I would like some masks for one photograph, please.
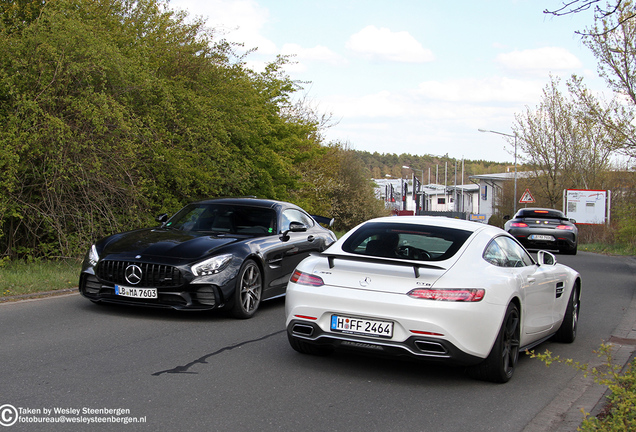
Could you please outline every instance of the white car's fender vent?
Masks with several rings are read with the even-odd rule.
[[[323,253],[319,256],[327,257],[329,264],[329,268],[335,268],[335,259],[342,260],[355,261],[379,264],[412,267],[414,271],[415,278],[419,278],[420,274],[419,269],[423,268],[441,270],[446,270],[443,267],[429,264],[418,263],[398,260],[364,256],[337,255]]]
[[[560,298],[563,294],[564,290],[564,282],[558,282],[556,285],[556,298]]]

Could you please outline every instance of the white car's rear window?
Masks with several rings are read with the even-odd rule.
[[[472,232],[458,229],[434,226],[393,223],[368,223],[362,226],[345,241],[342,247],[343,251],[351,253],[375,257],[394,258],[422,261],[439,261],[447,259],[455,254],[470,236]]]

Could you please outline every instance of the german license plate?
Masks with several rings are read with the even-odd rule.
[[[553,236],[547,235],[542,235],[532,234],[534,235],[530,235],[529,238],[530,240],[549,241],[553,241],[555,240]]]
[[[157,289],[155,288],[135,288],[117,285],[115,285],[115,294],[117,295],[136,298],[150,298],[154,299],[158,298]]]
[[[393,326],[392,322],[372,320],[338,315],[332,315],[330,329],[335,332],[340,332],[352,334],[390,338],[392,337]]]

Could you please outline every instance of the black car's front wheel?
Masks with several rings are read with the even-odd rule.
[[[254,315],[260,305],[263,288],[263,280],[261,271],[257,264],[252,260],[246,260],[240,270],[238,275],[234,297],[234,304],[232,309],[232,313],[234,317],[243,319],[250,318]]]

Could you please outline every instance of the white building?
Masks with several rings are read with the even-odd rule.
[[[515,180],[515,172],[507,172],[505,173],[491,174],[475,175],[469,176],[470,180],[479,184],[478,213],[485,215],[486,221],[495,213],[496,206],[500,203],[503,193],[503,184],[506,182],[511,182]],[[516,172],[517,178],[525,178],[529,176],[529,172]]]
[[[470,213],[478,213],[479,195],[479,185],[475,184],[446,186],[435,184],[424,185],[421,191],[419,191],[419,196],[424,195],[424,201],[418,199],[420,208],[416,210],[416,203],[413,193],[412,179],[373,179],[376,185],[376,196],[386,202],[388,207],[396,211],[405,210],[417,213],[417,210],[425,211],[446,212],[452,211]]]

